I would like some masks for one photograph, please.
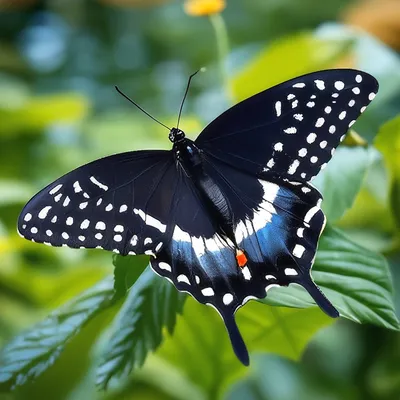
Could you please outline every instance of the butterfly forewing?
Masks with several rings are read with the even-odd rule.
[[[74,170],[49,185],[30,200],[21,213],[18,223],[18,231],[24,238],[54,246],[66,246],[76,248],[101,248],[123,254],[156,254],[168,239],[167,224],[171,209],[176,183],[174,162],[171,152],[163,151],[140,151],[119,154],[98,160]]]
[[[373,77],[366,73],[354,70],[339,69],[313,73],[290,80],[258,94],[240,103],[228,110],[207,126],[197,139],[196,144],[222,161],[251,173],[268,177],[275,176],[295,181],[305,182],[313,179],[332,157],[335,149],[343,139],[345,134],[375,96],[378,90],[378,83]]]

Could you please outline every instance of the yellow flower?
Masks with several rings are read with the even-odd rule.
[[[226,0],[186,0],[184,4],[184,9],[187,14],[193,16],[205,16],[214,14],[219,13],[225,9],[226,5]]]

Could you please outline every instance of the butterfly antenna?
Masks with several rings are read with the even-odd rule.
[[[190,86],[192,78],[199,72],[201,72],[205,71],[205,68],[203,67],[195,72],[191,75],[189,77],[185,92],[180,108],[178,117],[177,126],[177,130],[179,127],[179,125],[182,112],[184,103],[188,93]]]
[[[164,127],[170,131],[171,131],[171,128],[170,128],[155,118],[151,115],[145,110],[130,98],[125,94],[116,86],[115,87],[116,91],[126,99],[134,105],[145,114],[153,120]]]

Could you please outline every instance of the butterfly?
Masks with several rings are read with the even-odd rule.
[[[105,249],[123,255],[148,254],[153,271],[169,280],[178,290],[191,294],[197,301],[214,307],[220,314],[226,326],[235,353],[242,364],[249,365],[249,355],[234,318],[235,312],[249,300],[264,298],[270,288],[295,283],[306,289],[320,308],[332,318],[340,314],[312,280],[311,271],[320,237],[326,221],[321,205],[322,195],[309,183],[327,164],[348,130],[373,99],[378,91],[378,83],[374,77],[362,71],[347,69],[332,69],[304,75],[277,85],[241,102],[224,112],[207,126],[193,142],[178,127],[170,129],[169,138],[173,145],[171,150],[146,150],[126,152],[99,159],[69,172],[36,194],[23,209],[18,220],[18,233],[27,239],[53,246]]]

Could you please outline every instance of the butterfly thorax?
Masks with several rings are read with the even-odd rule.
[[[218,233],[228,238],[235,244],[235,238],[233,230],[233,216],[227,200],[221,191],[219,187],[207,173],[204,168],[205,156],[191,139],[184,138],[174,143],[173,149],[177,163],[183,170],[187,176],[191,178],[198,194],[212,219],[215,223],[215,227]]]

